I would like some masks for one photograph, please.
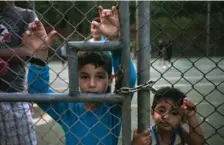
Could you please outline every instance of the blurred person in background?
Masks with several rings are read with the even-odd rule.
[[[162,66],[165,70],[168,66],[169,68],[171,65],[172,49],[172,44],[170,40],[166,43],[166,42],[161,39],[159,39],[158,42],[158,46],[159,50],[158,53],[158,57],[162,59],[161,62],[162,60]]]
[[[66,48],[66,44],[64,44],[60,49],[60,59],[62,63],[63,68],[67,60],[67,55]]]
[[[22,34],[28,29],[28,24],[34,21],[37,17],[33,11],[29,9],[25,9],[15,6],[14,1],[0,1],[0,92],[5,93],[25,92],[24,84],[25,74],[25,63],[27,60],[27,56],[32,55],[24,49],[25,45],[22,45]],[[0,139],[0,145],[37,145],[35,130],[32,120],[32,115],[29,103],[25,102],[0,102]]]

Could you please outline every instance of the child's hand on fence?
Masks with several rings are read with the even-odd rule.
[[[53,40],[54,36],[58,33],[54,30],[52,30],[48,35],[43,25],[39,20],[35,20],[35,21],[30,23],[29,25],[29,29],[32,34],[32,39],[33,37],[35,41],[31,44],[33,49],[36,50],[42,49],[46,49],[50,46],[52,45]]]
[[[136,128],[134,131],[132,143],[132,145],[150,145],[152,141],[152,138],[150,132],[147,130],[139,134]]]
[[[183,103],[181,107],[181,108],[183,111],[186,118],[187,119],[192,118],[190,117],[195,116],[196,111],[196,107],[190,100],[185,98],[183,101]]]
[[[115,6],[112,7],[112,9],[105,9],[101,6],[98,7],[99,11],[99,14],[101,23],[99,23],[95,21],[92,22],[92,26],[93,24],[103,36],[109,37],[109,39],[112,39],[118,35],[119,23],[118,11],[117,10]]]
[[[23,44],[25,45],[24,49],[30,54],[35,56],[34,57],[45,60],[48,56],[48,49],[51,44],[52,46],[53,39],[57,33],[55,30],[54,32],[54,30],[49,33],[49,35],[47,35],[46,31],[43,25],[40,21],[35,21],[29,24],[29,30],[26,31],[23,35],[22,40],[23,38]]]
[[[48,56],[48,51],[46,46],[41,39],[34,35],[31,31],[27,30],[23,35],[22,40],[23,38],[23,43],[24,47],[23,48],[24,52],[28,53],[30,57],[31,56],[44,60],[46,60]]]

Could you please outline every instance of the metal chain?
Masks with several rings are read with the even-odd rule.
[[[132,93],[142,90],[146,88],[150,88],[148,89],[151,90],[155,95],[156,91],[153,87],[152,89],[152,85],[156,82],[154,81],[150,80],[148,81],[144,84],[139,85],[133,88],[125,87],[121,87],[120,89],[116,90],[115,89],[115,93],[120,93],[124,94],[128,93]]]
[[[150,88],[148,89],[151,90],[155,95],[156,91],[156,90],[152,88],[152,85],[156,82],[151,80],[150,80],[143,84],[137,86],[133,88],[125,87],[120,87],[122,83],[122,81],[124,74],[124,67],[121,65],[120,64],[118,70],[115,75],[116,76],[115,83],[115,91],[113,92],[118,93],[124,94],[138,92],[136,91],[142,90],[146,88]]]

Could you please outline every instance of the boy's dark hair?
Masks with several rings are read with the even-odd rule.
[[[99,52],[93,51],[80,51],[77,53],[78,61],[78,69],[82,68],[84,65],[89,64],[93,64],[97,67],[101,67],[105,69],[105,70],[108,74],[110,77],[112,74],[112,58],[110,54],[107,53],[109,52],[105,52],[101,51]]]
[[[183,102],[183,99],[186,97],[184,93],[179,90],[179,89],[171,87],[164,87],[160,88],[159,90],[157,90],[155,95],[154,96],[154,97],[151,109],[154,110],[157,104],[161,101],[165,99],[171,99],[174,103],[175,104],[180,106]]]

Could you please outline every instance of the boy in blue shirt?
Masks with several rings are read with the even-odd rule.
[[[58,102],[56,103],[38,103],[38,105],[52,117],[56,121],[61,125],[65,133],[66,139],[66,145],[81,144],[86,145],[95,144],[116,145],[120,134],[121,122],[121,110],[119,104],[107,103],[100,104],[78,103],[66,103]],[[106,52],[80,52],[78,55],[79,81],[80,89],[81,92],[90,93],[105,93],[107,89],[111,84],[112,60],[111,56]],[[34,65],[30,65],[28,75],[29,93],[54,93],[54,91],[49,88],[49,66],[39,67]]]
[[[66,139],[66,145],[92,145],[94,144],[117,145],[121,127],[121,110],[119,104],[109,103],[96,104],[86,103],[70,103],[58,102],[56,103],[38,103],[38,105],[52,117],[56,121],[61,125],[65,133]],[[120,62],[119,58],[116,53],[112,56],[106,52],[78,52],[79,83],[80,91],[83,93],[105,93],[112,82],[112,57],[114,62]],[[47,65],[41,66],[31,64],[29,68],[28,77],[28,89],[29,93],[54,93],[54,91],[49,88],[49,68]],[[109,29],[112,27],[111,24],[102,22],[100,27],[103,26],[102,28],[107,30],[102,31],[104,36],[111,36],[115,29]],[[133,87],[135,83],[136,77],[135,69],[133,63],[130,63],[131,66],[130,71],[130,86]],[[108,15],[108,12],[114,13],[112,17],[116,16],[118,19],[116,11],[112,7],[112,10],[102,10],[102,13],[106,12]],[[25,43],[33,43],[28,41],[36,36],[32,36],[26,35],[30,37],[24,37]],[[113,63],[113,66],[116,73],[119,63]],[[42,51],[39,57],[43,59],[43,56],[47,56],[44,52],[48,51]],[[33,33],[38,33],[38,31],[34,30]]]

